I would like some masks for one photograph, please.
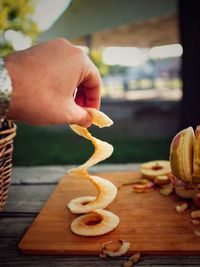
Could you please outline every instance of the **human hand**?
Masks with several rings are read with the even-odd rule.
[[[101,82],[99,73],[96,67],[82,50],[74,46],[64,39],[59,38],[34,46],[29,49],[8,55],[5,59],[6,66],[11,78],[13,87],[13,91],[8,114],[8,118],[21,121],[28,123],[37,125],[58,124],[78,124],[85,127],[91,126],[91,118],[88,112],[84,107],[90,107],[99,109],[100,103],[100,84]],[[76,89],[77,91],[75,99],[74,96]]]

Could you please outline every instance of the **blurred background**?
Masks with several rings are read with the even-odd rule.
[[[174,0],[100,0],[20,0],[16,1],[8,0],[1,0],[0,5],[0,55],[3,56],[13,51],[25,49],[36,43],[59,37],[64,37],[80,47],[89,55],[100,71],[102,78],[102,100],[101,109],[114,120],[114,125],[108,129],[100,130],[92,127],[92,132],[98,137],[112,143],[115,149],[113,154],[105,163],[120,163],[139,162],[156,159],[168,159],[170,142],[175,133],[183,127],[198,125],[199,103],[198,69],[200,59],[198,54],[200,25],[198,11],[198,1]],[[14,165],[29,166],[34,165],[79,164],[88,158],[93,149],[90,143],[72,133],[68,126],[52,126],[38,127],[17,123],[18,131],[15,142]]]

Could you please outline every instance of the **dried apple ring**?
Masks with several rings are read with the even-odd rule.
[[[72,222],[71,226],[71,230],[78,235],[91,236],[101,235],[109,232],[113,230],[117,226],[119,222],[119,218],[117,216],[110,212],[103,210],[106,207],[113,201],[116,196],[117,192],[117,188],[109,181],[100,177],[91,175],[88,172],[88,168],[94,165],[107,158],[111,155],[113,151],[113,146],[92,136],[86,128],[76,125],[70,125],[71,129],[76,133],[81,136],[91,141],[94,146],[94,152],[92,156],[83,164],[77,168],[72,169],[68,171],[68,175],[72,177],[81,177],[84,179],[88,179],[97,189],[98,193],[96,197],[92,196],[87,196],[74,199],[69,202],[68,207],[72,213],[79,214],[88,213],[77,218]],[[93,119],[93,124],[101,128],[110,126],[113,123],[111,119],[107,117],[104,113],[94,109],[88,109]],[[97,221],[97,217],[99,218]]]
[[[105,179],[101,178],[97,176],[88,176],[90,175],[84,177],[88,179],[97,187],[98,193],[97,197],[85,197],[77,198],[71,201],[68,205],[68,207],[72,213],[76,213],[78,214],[83,213],[87,213],[96,209],[103,209],[107,207],[114,199],[117,193],[117,188],[109,181]]]
[[[71,229],[75,234],[83,236],[96,236],[103,235],[110,232],[116,228],[119,222],[119,217],[110,212],[105,210],[99,209],[97,209],[90,213],[82,215],[76,218],[71,224]]]

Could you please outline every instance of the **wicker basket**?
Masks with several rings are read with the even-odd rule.
[[[12,167],[12,160],[13,144],[13,140],[16,134],[16,128],[15,124],[11,121],[6,120],[1,124],[0,131],[0,210],[1,212],[5,204],[8,193],[8,190],[11,179]]]

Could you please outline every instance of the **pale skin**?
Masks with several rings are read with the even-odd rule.
[[[89,127],[91,124],[91,116],[87,111],[87,107],[99,109],[100,103],[100,93],[101,81],[99,73],[96,67],[83,51],[64,39],[59,38],[32,47],[32,48],[8,55],[5,59],[6,66],[12,81],[13,91],[7,118],[24,122],[35,125],[64,124],[78,124],[84,127]]]

